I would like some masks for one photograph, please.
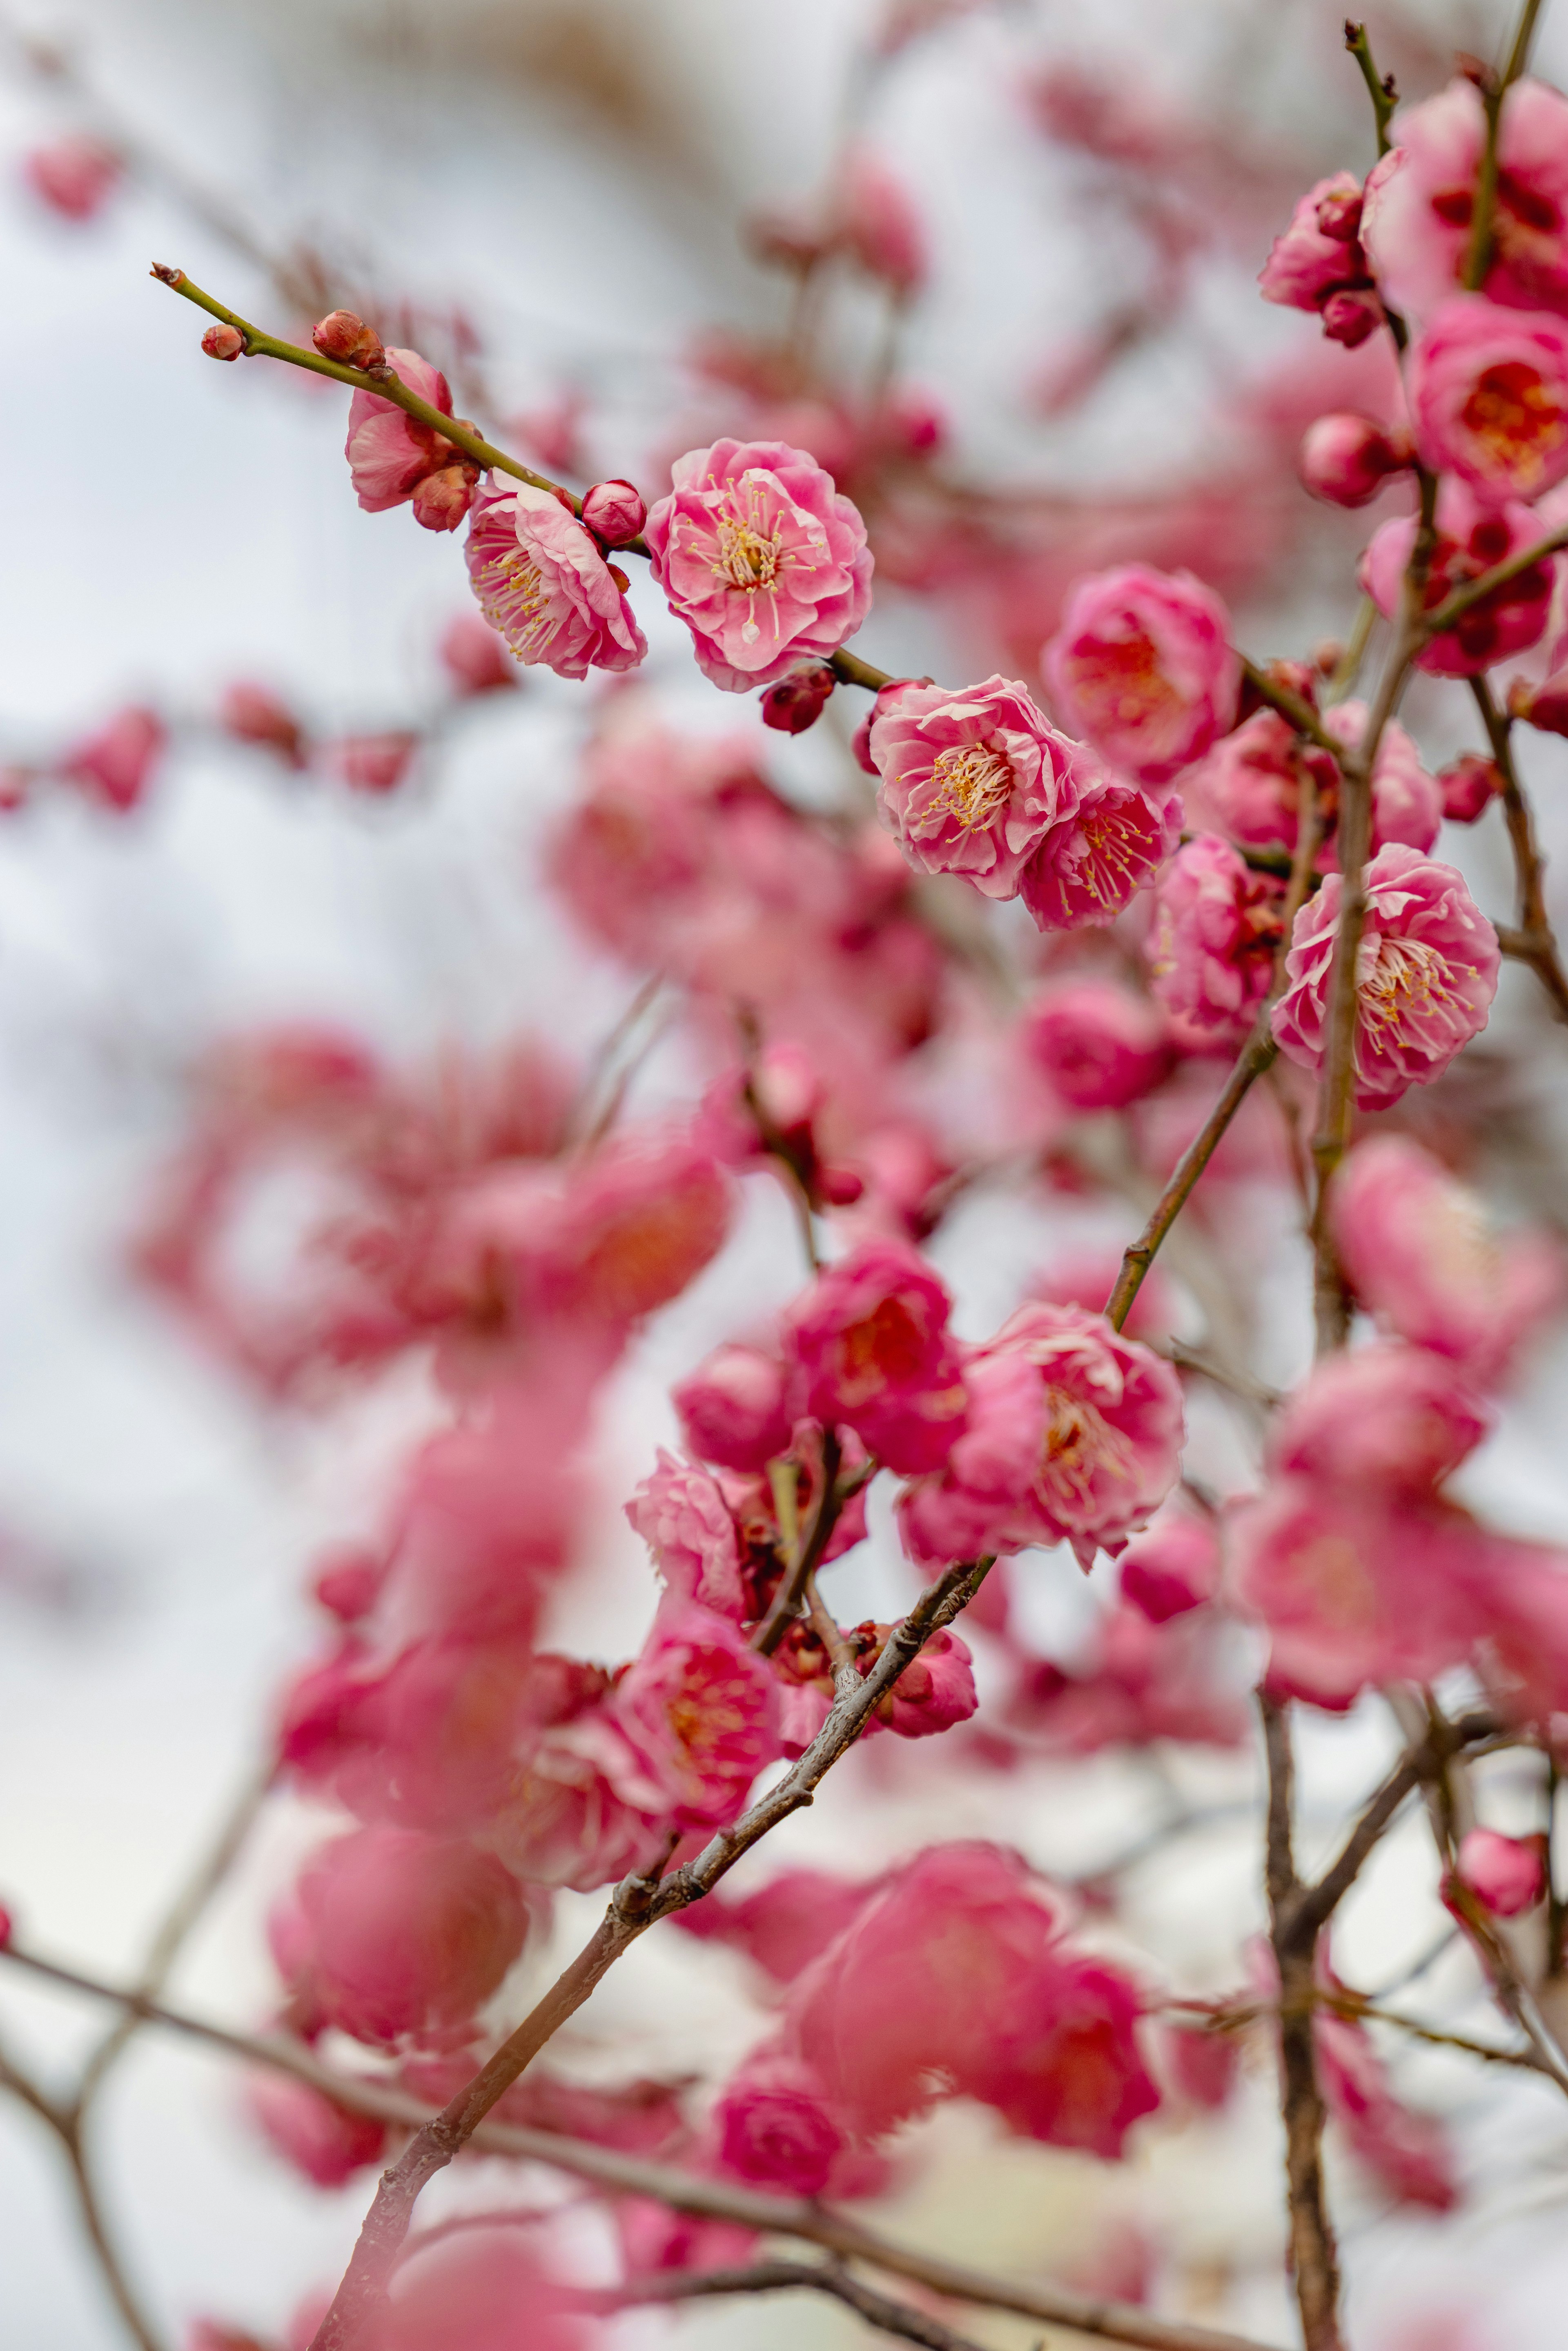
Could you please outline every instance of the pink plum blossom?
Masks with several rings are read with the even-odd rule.
[[[789,1312],[786,1324],[800,1382],[801,1408],[826,1425],[852,1427],[873,1456],[903,1475],[939,1468],[965,1424],[965,1384],[956,1347],[947,1330],[950,1298],[940,1281],[919,1254],[894,1241],[873,1240],[826,1270]]]
[[[1009,1706],[1009,1718],[1028,1734],[1030,1747],[1051,1753],[1088,1756],[1113,1747],[1146,1748],[1171,1740],[1223,1749],[1238,1747],[1247,1739],[1250,1728],[1245,1673],[1226,1637],[1230,1629],[1214,1610],[1197,1607],[1156,1625],[1139,1604],[1113,1605],[1098,1625],[1091,1654],[1066,1671],[1051,1659],[1040,1661],[1025,1674]]]
[[[1326,1356],[1282,1408],[1270,1429],[1268,1456],[1273,1472],[1351,1489],[1417,1496],[1435,1488],[1488,1435],[1491,1416],[1451,1364],[1423,1348],[1383,1343]]]
[[[1010,2132],[1117,2158],[1132,2124],[1159,2103],[1134,2035],[1143,2001],[1125,1974],[1075,1949],[1051,1898],[1015,1855],[990,1845],[931,1846],[874,1892],[844,1933],[793,1986],[786,2011],[789,2041],[822,2080],[833,2109],[857,2135],[874,2139],[942,2095],[963,2094],[995,2107]]]
[[[1398,308],[1425,318],[1458,288],[1471,244],[1474,201],[1487,131],[1482,96],[1473,82],[1461,75],[1435,97],[1400,113],[1397,143],[1374,172],[1367,186],[1362,234],[1379,282]],[[1499,131],[1497,191],[1491,223],[1491,256],[1480,292],[1491,302],[1510,308],[1568,312],[1568,100],[1540,81],[1517,80],[1504,95]]]
[[[596,483],[582,496],[581,519],[603,548],[616,549],[639,536],[646,519],[646,502],[632,483],[619,477]]]
[[[1368,315],[1364,330],[1340,331],[1333,339],[1354,342],[1365,338],[1377,316],[1365,298],[1371,283],[1358,233],[1362,213],[1362,187],[1350,172],[1342,172],[1318,182],[1299,200],[1288,227],[1277,236],[1258,281],[1264,298],[1279,305],[1322,314],[1331,331],[1337,319]]]
[[[732,1343],[721,1346],[671,1393],[691,1449],[702,1458],[739,1472],[760,1470],[788,1449],[792,1430],[786,1400],[786,1370],[779,1356],[752,1346]]]
[[[674,1595],[662,1608],[642,1652],[616,1687],[613,1717],[633,1759],[630,1769],[619,1769],[620,1792],[643,1811],[684,1827],[700,1829],[725,1825],[737,1814],[758,1771],[779,1753],[778,1687],[772,1671],[728,1619]]]
[[[293,1988],[324,2021],[368,2044],[392,2045],[410,2039],[427,2046],[459,2045],[469,2037],[476,2009],[492,1995],[523,1948],[529,1916],[520,1887],[495,1856],[464,1841],[435,1839],[407,1828],[375,1826],[358,1829],[319,1846],[306,1863],[287,1909],[274,1914],[270,1931],[278,1964]]]
[[[917,293],[930,269],[926,231],[907,189],[879,155],[863,142],[856,142],[850,150],[840,170],[830,211],[830,236],[870,275],[883,279],[903,300]]]
[[[624,594],[592,535],[552,494],[493,474],[472,513],[465,554],[471,583],[485,619],[525,665],[544,664],[564,677],[582,679],[591,666],[617,674],[637,666],[646,655],[646,643]]]
[[[1447,2212],[1458,2201],[1459,2190],[1448,2129],[1439,2118],[1407,2106],[1395,2096],[1385,2068],[1364,2024],[1331,2013],[1313,2018],[1313,2049],[1324,2101],[1354,2154],[1396,2202]]]
[[[100,140],[79,134],[67,134],[29,152],[23,159],[22,174],[35,195],[53,211],[71,222],[83,223],[97,216],[125,175],[122,157]]]
[[[1182,1394],[1174,1370],[1147,1348],[1117,1333],[1103,1317],[1077,1308],[1030,1303],[1019,1309],[988,1343],[967,1353],[964,1374],[970,1398],[969,1418],[941,1475],[912,1485],[900,1501],[900,1521],[906,1547],[922,1566],[1068,1541],[1086,1570],[1099,1547],[1117,1549],[1124,1537],[1145,1522],[1175,1482],[1183,1435]]]
[[[880,698],[869,734],[870,755],[878,773],[878,809],[912,863],[926,872],[956,872],[993,899],[1016,896],[1022,869],[1051,829],[1076,809],[1079,787],[1072,746],[1051,726],[1021,684],[997,676],[953,694],[936,686],[911,686]]]
[[[1399,1099],[1411,1083],[1429,1083],[1485,1026],[1501,960],[1494,929],[1479,912],[1458,871],[1398,843],[1379,850],[1366,868],[1367,914],[1357,961],[1358,1017],[1354,1047],[1357,1104],[1381,1109]],[[1287,986],[1272,1014],[1273,1032],[1283,1051],[1305,1069],[1318,1070],[1325,1049],[1330,977],[1342,883],[1333,873],[1297,916],[1286,964]]]
[[[1530,566],[1474,604],[1449,630],[1433,637],[1416,657],[1418,667],[1443,676],[1470,676],[1535,643],[1547,628],[1557,564],[1549,559]],[[1437,541],[1423,591],[1423,608],[1430,613],[1454,590],[1484,575],[1497,564],[1539,544],[1546,534],[1543,524],[1528,507],[1514,500],[1490,510],[1479,503],[1466,484],[1451,475],[1440,482],[1437,508]],[[1360,582],[1386,619],[1397,612],[1418,527],[1415,517],[1392,518],[1378,528],[1361,559]]]
[[[442,633],[437,645],[438,654],[453,690],[465,697],[479,696],[516,687],[519,684],[515,664],[503,639],[476,612],[456,614]]]
[[[1041,1071],[1062,1101],[1079,1111],[1118,1110],[1150,1091],[1170,1066],[1170,1049],[1158,1013],[1145,1000],[1114,981],[1087,977],[1056,983],[1042,991],[1026,1009],[1019,1040],[1031,1063]]]
[[[798,2058],[778,2051],[755,2053],[728,2082],[715,2109],[721,2168],[731,2176],[789,2196],[811,2197],[822,2192],[844,2144],[844,2135],[830,2112],[821,2082],[811,2067]]]
[[[1340,411],[1316,418],[1302,438],[1297,462],[1299,477],[1310,494],[1322,500],[1349,509],[1364,506],[1385,487],[1391,477],[1409,465],[1411,454],[1406,438],[1390,434],[1363,415]]]
[[[1507,310],[1484,295],[1453,295],[1437,307],[1410,350],[1407,370],[1411,410],[1421,457],[1430,471],[1458,473],[1485,504],[1530,503],[1568,473],[1568,323],[1550,314]]]
[[[589,2351],[600,2333],[591,2321],[570,2311],[567,2294],[544,2269],[539,2257],[537,2231],[507,2226],[504,2214],[494,2227],[468,2229],[413,2249],[400,2265],[387,2304],[365,2342],[365,2351]]]
[[[376,514],[413,500],[417,518],[433,529],[454,530],[466,513],[479,469],[455,444],[368,387],[355,391],[350,404],[345,453],[361,507]],[[447,417],[453,414],[452,397],[444,375],[412,350],[389,348],[384,355],[404,387]]]
[[[1242,849],[1264,855],[1291,855],[1297,839],[1303,767],[1316,786],[1320,799],[1333,782],[1328,757],[1303,745],[1279,713],[1267,708],[1258,711],[1227,737],[1183,779],[1183,804],[1194,830],[1221,831]]]
[[[1496,1917],[1514,1917],[1536,1906],[1547,1888],[1542,1841],[1538,1836],[1519,1840],[1479,1826],[1464,1834],[1458,1850],[1458,1874],[1462,1882]]]
[[[1220,1553],[1215,1531],[1209,1523],[1174,1507],[1162,1511],[1148,1531],[1134,1540],[1121,1555],[1119,1585],[1122,1596],[1157,1626],[1213,1599],[1220,1580]]]
[[[698,665],[715,684],[736,693],[775,683],[803,656],[830,654],[860,627],[870,606],[873,561],[861,516],[813,457],[783,443],[724,440],[679,458],[673,469],[673,494],[653,506],[644,528],[653,578],[664,587],[673,610],[691,630]]]
[[[1230,643],[1230,618],[1222,601],[1189,572],[1165,574],[1141,563],[1082,579],[1071,595],[1059,630],[1044,649],[1041,664],[1053,705],[1071,731],[1084,737],[1113,769],[1148,785],[1165,785],[1234,725],[1241,670]]]
[[[876,1890],[880,1881],[848,1879],[813,1867],[784,1868],[753,1892],[736,1900],[720,1888],[697,1904],[672,1914],[672,1924],[700,1940],[714,1939],[742,1952],[776,1984],[789,1984],[842,1933]]]
[[[1493,761],[1477,753],[1465,754],[1438,772],[1436,779],[1443,797],[1443,816],[1448,821],[1468,824],[1476,822],[1506,788],[1501,772]]]
[[[1037,926],[1045,932],[1110,924],[1155,876],[1177,839],[1181,818],[1181,799],[1092,773],[1085,758],[1077,808],[1051,827],[1022,871],[1019,893]]]
[[[100,804],[119,813],[128,813],[143,800],[168,744],[168,730],[155,710],[132,705],[116,713],[100,729],[62,755],[59,771]]]
[[[1437,778],[1425,768],[1414,741],[1397,721],[1388,720],[1380,736],[1373,769],[1373,852],[1396,841],[1419,852],[1430,850],[1437,840],[1444,811],[1441,789]],[[1324,714],[1324,728],[1353,751],[1361,742],[1368,716],[1366,705],[1352,698],[1333,706]],[[1322,862],[1333,862],[1332,841]]]
[[[747,1614],[747,1594],[742,1580],[740,1552],[735,1522],[718,1484],[708,1471],[678,1460],[660,1447],[657,1467],[625,1506],[627,1519],[650,1547],[655,1567],[671,1593],[737,1622]]]
[[[310,2085],[278,2073],[257,2074],[247,2086],[246,2104],[252,2117],[277,2150],[317,2186],[338,2188],[365,2166],[381,2160],[388,2136],[385,2123],[338,2105]]]
[[[1199,833],[1180,847],[1161,872],[1155,888],[1155,921],[1150,936],[1151,988],[1184,1035],[1196,1041],[1233,1040],[1244,1033],[1272,983],[1275,949],[1282,935],[1280,885],[1269,876],[1252,872],[1230,843],[1211,833]]]
[[[1386,1328],[1416,1345],[1452,1359],[1473,1378],[1488,1384],[1499,1377],[1523,1343],[1561,1308],[1568,1292],[1568,1268],[1559,1243],[1541,1230],[1522,1229],[1500,1238],[1489,1233],[1481,1203],[1429,1154],[1406,1137],[1373,1136],[1351,1151],[1330,1194],[1333,1244],[1347,1280],[1363,1305]]]
[[[868,1729],[886,1728],[901,1737],[918,1738],[940,1733],[972,1717],[977,1706],[970,1649],[959,1635],[944,1629],[932,1636],[879,1703]],[[885,1624],[859,1626],[852,1636],[860,1646],[856,1661],[862,1677],[870,1673],[894,1627]]]

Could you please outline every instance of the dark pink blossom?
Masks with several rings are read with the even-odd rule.
[[[97,216],[124,176],[124,164],[119,153],[99,140],[78,134],[66,134],[26,153],[22,163],[23,175],[35,195],[62,217],[80,224]]]
[[[789,1311],[785,1327],[800,1374],[800,1408],[826,1425],[852,1427],[873,1456],[903,1475],[939,1467],[965,1424],[965,1387],[957,1351],[946,1327],[951,1301],[942,1283],[917,1253],[895,1242],[874,1239],[829,1268]]]
[[[916,1738],[940,1733],[972,1717],[977,1707],[971,1652],[961,1637],[946,1629],[934,1635],[879,1703],[868,1729],[886,1728],[901,1737]],[[858,1626],[852,1637],[860,1646],[856,1661],[862,1677],[871,1673],[893,1628],[886,1624]]]
[[[1367,914],[1357,962],[1356,1100],[1362,1108],[1382,1108],[1399,1099],[1411,1083],[1429,1083],[1486,1025],[1500,960],[1495,929],[1479,914],[1458,871],[1396,842],[1379,851],[1366,867]],[[1332,873],[1297,916],[1286,964],[1287,986],[1272,1014],[1273,1033],[1287,1056],[1310,1071],[1320,1069],[1325,1049],[1330,976],[1341,893],[1341,877]]]
[[[475,504],[465,549],[470,581],[486,621],[525,665],[545,664],[561,676],[581,680],[591,667],[620,674],[641,664],[647,645],[618,580],[589,530],[551,494],[494,474]]]
[[[1342,172],[1318,182],[1299,200],[1288,227],[1277,236],[1258,281],[1264,299],[1284,306],[1320,313],[1335,294],[1364,287],[1370,282],[1358,236],[1362,202],[1362,185],[1348,172]]]
[[[1273,1472],[1326,1485],[1416,1497],[1433,1489],[1485,1438],[1492,1417],[1452,1364],[1424,1348],[1382,1343],[1330,1355],[1321,1362],[1282,1408],[1271,1426],[1267,1457]]]
[[[634,485],[619,477],[597,483],[583,495],[580,519],[603,547],[612,549],[622,546],[641,534],[647,516],[646,503]]]
[[[1162,1625],[1213,1599],[1221,1579],[1219,1547],[1212,1524],[1174,1508],[1161,1512],[1148,1531],[1130,1543],[1120,1557],[1120,1593],[1154,1625]]]
[[[776,1984],[789,1983],[841,1935],[876,1890],[880,1881],[847,1879],[819,1869],[800,1867],[782,1870],[749,1895],[735,1900],[720,1888],[699,1903],[672,1914],[672,1924],[698,1939],[713,1939],[740,1950]]]
[[[1397,2202],[1447,2212],[1459,2200],[1459,2190],[1448,2133],[1439,2118],[1409,2107],[1395,2096],[1385,2068],[1364,2024],[1331,2014],[1314,2017],[1312,2037],[1318,2076],[1326,2105],[1358,2160],[1373,2174],[1380,2188]]]
[[[611,1775],[628,1802],[672,1824],[695,1829],[723,1826],[737,1816],[758,1771],[779,1754],[778,1686],[772,1671],[728,1619],[674,1596],[663,1605],[642,1652],[615,1687],[613,1719],[630,1750],[630,1766],[611,1765]]]
[[[1452,1359],[1483,1384],[1496,1381],[1528,1338],[1561,1310],[1568,1294],[1568,1268],[1559,1243],[1543,1231],[1528,1228],[1500,1238],[1489,1232],[1481,1203],[1429,1154],[1409,1139],[1389,1135],[1371,1138],[1352,1150],[1329,1196],[1334,1244],[1343,1272],[1363,1304],[1386,1328],[1418,1346]]]
[[[251,2116],[277,2151],[315,2184],[323,2188],[340,2187],[362,2168],[382,2158],[388,2136],[385,2123],[337,2105],[310,2085],[278,2073],[257,2074],[247,2086],[246,2102]]]
[[[119,813],[128,813],[143,800],[168,745],[168,730],[155,710],[132,705],[117,713],[99,730],[65,753],[59,762],[59,771],[102,805]]]
[[[1272,984],[1275,951],[1282,934],[1280,885],[1272,877],[1251,871],[1230,843],[1211,833],[1199,833],[1178,849],[1160,874],[1155,889],[1155,917],[1150,937],[1151,988],[1184,1035],[1197,1042],[1234,1040],[1245,1032]]]
[[[645,530],[653,577],[664,587],[673,610],[691,630],[698,664],[714,684],[734,693],[772,684],[805,655],[831,653],[859,628],[870,608],[873,563],[861,516],[813,457],[781,442],[749,443],[726,439],[681,457],[673,469],[674,490],[651,510]]]
[[[1148,785],[1166,784],[1234,725],[1241,670],[1230,643],[1230,616],[1219,598],[1189,572],[1163,573],[1143,564],[1131,564],[1079,580],[1069,600],[1059,630],[1043,650],[1042,667],[1052,704],[1070,731],[1085,738],[1113,768]]]
[[[1536,643],[1547,628],[1557,564],[1549,559],[1527,568],[1476,603],[1448,631],[1434,636],[1416,657],[1418,666],[1441,676],[1469,676]],[[1479,578],[1500,562],[1537,545],[1547,534],[1539,517],[1517,500],[1490,509],[1480,505],[1465,483],[1451,475],[1440,482],[1437,509],[1437,537],[1423,591],[1423,608],[1430,613],[1454,590]],[[1415,517],[1403,517],[1381,525],[1361,559],[1360,581],[1385,617],[1392,617],[1399,608],[1417,526]]]
[[[1178,837],[1182,803],[1176,794],[1165,795],[1090,772],[1085,759],[1076,810],[1051,828],[1022,872],[1019,893],[1039,929],[1049,932],[1110,924],[1155,877]]]
[[[1547,1886],[1542,1839],[1539,1836],[1519,1839],[1479,1826],[1467,1832],[1458,1843],[1458,1873],[1463,1884],[1497,1917],[1511,1917],[1525,1913],[1542,1900]]]
[[[1483,294],[1454,295],[1437,306],[1408,353],[1407,376],[1411,412],[1421,457],[1430,471],[1456,473],[1487,505],[1532,501],[1568,473],[1568,325],[1556,316],[1505,309]]]
[[[1474,202],[1486,136],[1484,104],[1475,83],[1460,75],[1434,98],[1400,113],[1397,144],[1375,170],[1368,183],[1362,233],[1379,281],[1399,309],[1424,317],[1459,287],[1472,240]],[[1568,100],[1541,81],[1518,79],[1504,95],[1499,131],[1497,190],[1491,219],[1491,255],[1481,291],[1492,302],[1511,308],[1568,312]]]
[[[1145,1347],[1117,1333],[1103,1315],[1035,1302],[1019,1308],[989,1343],[968,1353],[963,1369],[970,1400],[968,1423],[953,1446],[945,1471],[908,1488],[898,1510],[905,1546],[922,1566],[1068,1541],[1086,1570],[1099,1547],[1113,1549],[1150,1517],[1176,1480],[1184,1426],[1180,1386],[1173,1369]]]
[[[729,1343],[720,1347],[671,1393],[690,1448],[702,1458],[736,1471],[758,1471],[789,1449],[792,1424],[787,1409],[785,1366],[777,1355],[746,1344]]]
[[[1467,824],[1477,822],[1494,800],[1505,790],[1505,779],[1495,763],[1479,753],[1465,754],[1438,772],[1436,780],[1443,795],[1443,817],[1449,821]]]
[[[909,685],[880,696],[871,723],[870,755],[879,777],[878,809],[910,861],[924,872],[956,872],[990,897],[1003,899],[1018,894],[1022,870],[1051,830],[1076,809],[1079,787],[1072,746],[1051,726],[1021,684],[997,676],[953,694],[936,686]]]
[[[1352,509],[1368,504],[1386,485],[1391,476],[1407,468],[1411,454],[1406,440],[1390,434],[1361,414],[1342,412],[1322,415],[1310,425],[1301,442],[1297,462],[1300,478],[1311,496]]]
[[[747,1614],[747,1592],[742,1581],[740,1549],[735,1522],[719,1485],[708,1471],[677,1459],[660,1447],[657,1467],[625,1506],[626,1517],[649,1546],[656,1568],[671,1593],[738,1623]]]
[[[812,2197],[823,2191],[845,2143],[844,2134],[830,2112],[821,2079],[803,2061],[777,2050],[755,2053],[728,2082],[714,2111],[720,2166],[729,2175],[788,2196]]]
[[[1118,1110],[1150,1091],[1167,1071],[1172,1055],[1158,1012],[1128,987],[1111,980],[1086,978],[1056,982],[1040,992],[1025,1011],[1019,1040],[1031,1062],[1041,1071],[1062,1101],[1079,1111]]]

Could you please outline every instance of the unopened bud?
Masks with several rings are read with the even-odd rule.
[[[419,736],[407,730],[391,730],[383,733],[343,737],[330,747],[329,757],[337,773],[347,787],[361,793],[378,796],[393,791],[402,781],[419,746]]]
[[[1368,339],[1384,321],[1383,307],[1375,293],[1368,289],[1343,288],[1330,295],[1322,306],[1322,316],[1324,335],[1347,349],[1354,349]]]
[[[641,533],[646,518],[646,502],[632,484],[620,477],[598,483],[583,496],[580,518],[607,549],[623,546]]]
[[[1568,737],[1568,667],[1551,674],[1541,685],[1532,688],[1523,677],[1513,678],[1508,690],[1507,705],[1511,716],[1539,730]]]
[[[629,592],[631,582],[629,575],[618,565],[611,563],[605,567],[620,592],[623,595]]]
[[[824,1202],[832,1207],[847,1207],[854,1205],[862,1196],[865,1188],[863,1177],[852,1168],[843,1165],[824,1166],[819,1168],[817,1188]]]
[[[826,664],[813,663],[795,671],[766,690],[761,698],[761,715],[765,726],[796,735],[815,724],[836,684],[835,674]]]
[[[235,739],[273,751],[294,768],[305,765],[302,728],[292,712],[267,687],[246,681],[237,681],[225,689],[220,704],[219,721],[225,732]]]
[[[428,529],[444,532],[455,530],[466,517],[474,499],[479,470],[471,461],[462,460],[426,475],[413,491],[412,505],[414,520]]]
[[[1306,430],[1298,456],[1298,472],[1304,487],[1316,497],[1348,508],[1364,505],[1383,487],[1390,475],[1403,469],[1408,459],[1397,444],[1369,420],[1352,413],[1335,413],[1320,417]]]
[[[213,359],[225,361],[234,361],[243,353],[246,339],[237,329],[225,323],[217,323],[206,330],[202,339],[202,348],[204,353]]]
[[[1504,788],[1504,778],[1493,761],[1479,754],[1470,752],[1440,771],[1436,778],[1443,793],[1443,814],[1450,821],[1467,824],[1476,822]]]
[[[319,322],[312,331],[312,342],[319,352],[329,360],[361,371],[382,364],[386,354],[377,332],[352,312],[345,309],[332,312]]]
[[[1363,199],[1360,191],[1333,189],[1320,200],[1316,208],[1316,222],[1320,234],[1336,242],[1351,243],[1357,237],[1362,215]]]

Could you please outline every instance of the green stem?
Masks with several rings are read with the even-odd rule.
[[[1364,78],[1373,106],[1379,158],[1388,152],[1391,144],[1387,133],[1387,125],[1399,99],[1394,75],[1379,76],[1374,60],[1366,26],[1346,20],[1344,31],[1345,47],[1354,57]]]

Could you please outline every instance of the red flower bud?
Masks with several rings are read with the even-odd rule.
[[[1375,293],[1368,289],[1341,289],[1332,293],[1322,306],[1322,316],[1325,336],[1347,349],[1358,348],[1384,322],[1383,307]]]
[[[1504,789],[1504,778],[1495,764],[1482,755],[1470,752],[1440,771],[1436,778],[1443,792],[1443,816],[1451,821],[1469,824],[1477,821],[1496,796]]]
[[[582,500],[581,519],[607,549],[623,546],[641,533],[647,516],[646,501],[632,483],[616,477],[595,485],[588,490]]]
[[[427,529],[446,532],[455,531],[465,518],[472,505],[478,478],[478,467],[465,457],[424,475],[412,492],[412,504],[414,519]]]
[[[1298,456],[1298,472],[1304,487],[1315,497],[1346,507],[1361,507],[1377,494],[1392,473],[1401,470],[1409,461],[1408,454],[1367,418],[1348,412],[1321,416],[1307,429]]]
[[[385,357],[384,348],[376,331],[350,310],[335,310],[319,322],[312,331],[312,343],[323,357],[362,371],[383,363]]]
[[[816,663],[803,666],[768,688],[761,697],[761,714],[765,726],[794,735],[814,726],[836,684],[834,674],[825,664]]]
[[[299,768],[305,764],[303,731],[290,709],[266,687],[246,681],[237,681],[225,689],[219,706],[219,722],[224,731],[235,739],[273,750],[291,767]]]
[[[1561,669],[1533,689],[1523,677],[1512,680],[1507,696],[1510,715],[1541,731],[1568,736],[1568,669]]]
[[[1363,211],[1362,192],[1343,188],[1332,187],[1316,206],[1316,225],[1322,235],[1337,242],[1351,243],[1357,237]]]
[[[245,348],[245,339],[238,329],[225,323],[216,323],[206,330],[202,339],[202,348],[204,353],[214,360],[231,361],[237,360]]]

